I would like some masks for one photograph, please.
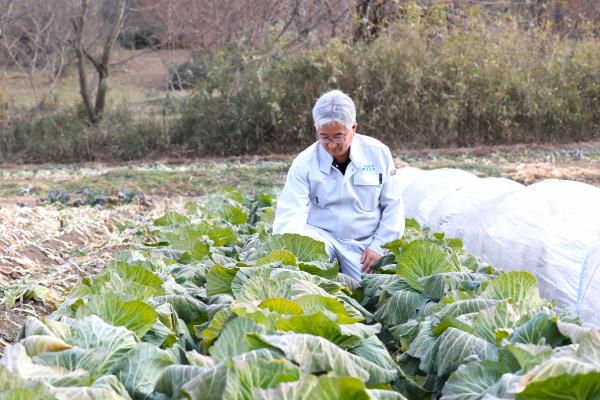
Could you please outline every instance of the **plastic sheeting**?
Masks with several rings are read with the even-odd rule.
[[[414,180],[403,191],[403,197],[406,215],[414,218],[421,224],[426,224],[430,214],[438,204],[440,200],[464,186],[480,179],[476,176],[468,172],[457,169],[438,169],[417,173],[413,172]]]
[[[496,199],[507,195],[517,190],[524,189],[523,185],[512,180],[504,178],[483,178],[472,182],[451,193],[439,201],[437,205],[431,213],[425,224],[434,230],[443,232],[450,237],[462,237],[465,224],[473,215],[479,215],[480,209]]]
[[[400,188],[402,192],[409,186],[421,175],[424,171],[418,168],[410,167],[405,167],[396,170],[396,178],[398,182]]]
[[[461,237],[467,251],[496,267],[505,270],[525,270],[535,274],[542,295],[579,313],[585,325],[600,327],[600,313],[596,311],[600,302],[600,189],[589,185],[573,181],[549,180],[525,187],[507,179],[481,179],[463,171],[447,169],[428,171],[406,171],[407,176],[414,178],[403,190],[406,215],[415,218],[422,224],[445,233],[448,237]]]
[[[600,317],[598,314],[598,303],[600,299],[600,241],[589,251],[583,265],[580,275],[580,281],[578,285],[578,295],[576,301],[576,310],[587,325],[600,327]]]
[[[600,301],[600,291],[588,289],[599,286],[597,282],[589,281],[590,277],[599,280],[600,258],[596,249],[600,244],[600,189],[587,184],[571,181],[548,180],[521,189],[490,203],[472,216],[463,228],[463,243],[469,252],[504,270],[526,270],[533,273],[537,278],[541,294],[548,299],[555,299],[560,303],[580,312],[583,322],[600,327],[600,314],[592,312]]]

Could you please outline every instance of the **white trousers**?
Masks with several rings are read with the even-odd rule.
[[[334,237],[331,233],[317,227],[307,224],[305,228],[305,235],[325,243],[325,249],[330,258],[330,263],[336,258],[341,268],[341,272],[359,281],[361,280],[361,265],[360,260],[364,252],[372,241],[372,237],[361,241],[352,239],[342,239]]]

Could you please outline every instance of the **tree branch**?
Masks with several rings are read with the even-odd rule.
[[[275,41],[279,40],[287,30],[297,15],[300,4],[300,0],[295,0],[294,8],[292,10],[290,14],[290,17],[285,24],[275,39]]]
[[[97,118],[101,116],[104,110],[105,106],[106,97],[108,89],[107,81],[109,74],[109,66],[111,51],[113,46],[116,41],[125,21],[126,9],[126,0],[119,0],[118,7],[118,13],[112,25],[112,29],[105,42],[103,48],[102,59],[100,63],[100,69],[97,68],[98,74],[98,82],[96,96],[95,111]]]
[[[82,47],[82,51],[85,56],[92,64],[97,71],[100,71],[101,67],[100,63],[99,63],[94,59],[92,55],[91,56],[85,48],[86,47]]]

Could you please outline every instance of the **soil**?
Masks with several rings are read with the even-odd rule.
[[[48,315],[53,311],[53,307],[31,300],[25,300],[19,307],[7,311],[5,304],[0,305],[0,351],[1,353],[5,345],[14,342],[14,341],[18,335],[20,328],[24,323],[28,316],[43,316]]]
[[[393,149],[393,154],[402,157],[415,157],[419,158],[437,156],[473,156],[477,157],[488,156],[492,154],[526,154],[538,152],[557,152],[573,150],[600,152],[600,140],[571,143],[527,143],[507,145],[493,145],[469,147],[427,148],[412,149],[406,148],[399,148]],[[153,159],[145,159],[144,162],[156,161],[168,164],[176,164],[181,165],[193,162],[227,161],[227,160],[244,162],[249,161],[273,161],[290,160],[294,158],[296,154],[275,153],[271,154],[244,155],[224,157],[205,157],[199,158],[189,157],[157,157]],[[64,164],[55,163],[35,164],[18,164],[4,163],[2,168],[20,168],[29,166],[38,168],[64,166]],[[102,163],[91,162],[70,163],[69,166],[78,167],[95,166]],[[139,164],[141,161],[124,161],[111,163],[114,166]]]

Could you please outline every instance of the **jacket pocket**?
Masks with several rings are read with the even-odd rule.
[[[359,210],[371,212],[377,208],[379,203],[379,197],[381,192],[383,180],[383,175],[376,173],[357,173],[354,177],[355,203],[355,207],[359,209]]]

